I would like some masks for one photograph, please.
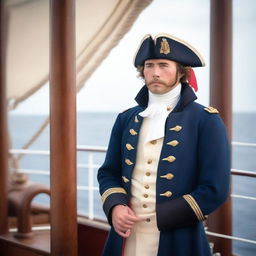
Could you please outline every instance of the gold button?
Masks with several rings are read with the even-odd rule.
[[[137,123],[139,122],[138,118],[139,117],[135,116],[134,122]]]
[[[171,131],[179,132],[182,128],[182,126],[177,125],[174,127],[170,128]]]
[[[149,189],[149,185],[145,185],[144,187],[145,189]]]
[[[130,129],[129,131],[131,135],[137,135],[137,133],[134,129]]]
[[[146,176],[150,176],[152,174],[150,172],[146,172]]]
[[[141,205],[144,207],[142,208],[146,208],[149,207],[145,204]]]
[[[128,165],[133,165],[133,161],[132,163],[129,159],[125,159],[125,163]]]
[[[126,144],[126,148],[130,151],[131,150],[135,148],[130,144]]]
[[[175,176],[171,173],[167,173],[166,175],[159,176],[162,178],[164,178],[170,180]]]
[[[170,162],[170,163],[175,161],[177,159],[173,156],[169,156],[163,159],[162,160]]]
[[[150,222],[151,221],[149,217],[148,219],[147,217],[146,222]]]
[[[171,191],[167,191],[159,195],[162,196],[167,197],[171,197],[172,196],[172,192]]]
[[[173,140],[169,142],[166,144],[174,147],[175,147],[180,143],[176,140]]]
[[[169,105],[167,108],[167,111],[170,111],[171,109],[171,107]]]
[[[153,163],[152,162],[152,160],[150,159],[146,162],[149,164]]]
[[[153,140],[149,142],[152,144],[155,145],[157,142],[157,140]]]
[[[148,198],[148,194],[144,194],[144,197],[147,198]]]

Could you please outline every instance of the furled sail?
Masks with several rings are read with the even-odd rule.
[[[7,14],[7,95],[9,103],[9,109],[13,109],[22,101],[33,94],[49,80],[49,0],[6,0]],[[130,28],[142,10],[152,2],[152,0],[107,0],[76,0],[76,36],[77,66],[77,90],[81,89],[87,80],[100,63]]]

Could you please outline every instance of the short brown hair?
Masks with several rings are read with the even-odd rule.
[[[176,61],[176,65],[177,69],[182,76],[180,79],[180,82],[183,83],[187,83],[190,77],[190,71],[191,67],[189,66],[184,66],[181,64],[177,62]],[[144,79],[144,66],[138,66],[137,69],[138,73],[138,77]]]

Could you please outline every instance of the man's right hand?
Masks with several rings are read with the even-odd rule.
[[[127,206],[123,205],[115,205],[112,211],[112,223],[115,230],[119,235],[125,238],[129,237],[130,233],[131,233],[131,229],[136,222],[140,221],[144,220],[143,219],[135,215],[135,214],[131,208]]]

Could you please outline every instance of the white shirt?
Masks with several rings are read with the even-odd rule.
[[[146,143],[152,140],[158,139],[164,137],[165,131],[165,125],[166,119],[169,114],[177,104],[180,98],[181,88],[181,84],[178,84],[175,88],[168,92],[164,94],[153,94],[153,93],[149,91],[149,99],[148,106],[145,110],[138,114],[143,117],[149,117],[151,120],[146,137],[144,143]]]

